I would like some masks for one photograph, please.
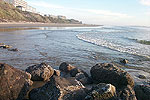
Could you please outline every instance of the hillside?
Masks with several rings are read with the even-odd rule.
[[[83,23],[77,20],[71,19],[64,19],[54,18],[47,16],[43,16],[39,14],[29,12],[25,11],[22,11],[16,8],[12,5],[2,1],[3,0],[0,0],[0,22],[35,22],[50,23],[60,23],[75,24],[79,24]]]

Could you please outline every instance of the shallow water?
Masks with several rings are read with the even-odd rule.
[[[130,63],[127,65],[137,68],[137,67],[141,68],[150,69],[150,44],[149,46],[150,38],[150,27],[142,27],[112,26],[101,26],[99,27],[62,27],[52,27],[54,28],[47,27],[43,27],[30,30],[21,30],[1,31],[0,34],[0,43],[4,43],[13,46],[13,48],[18,48],[19,50],[18,52],[14,52],[4,49],[0,48],[0,61],[21,69],[25,69],[29,66],[38,63],[45,62],[49,63],[52,67],[57,68],[61,62],[65,61],[85,70],[88,70],[97,63],[102,62],[113,62],[118,63],[122,59],[128,59]]]

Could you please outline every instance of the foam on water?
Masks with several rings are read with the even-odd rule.
[[[104,37],[98,37],[96,38],[89,35],[87,34],[91,34],[89,33],[81,33],[83,34],[78,34],[77,37],[79,39],[93,44],[101,46],[114,50],[121,52],[126,53],[137,55],[142,56],[149,58],[150,58],[150,55],[148,55],[150,52],[148,51],[141,50],[142,46],[141,48],[137,46],[137,48],[135,45],[135,47],[131,45],[125,45],[113,42],[103,38]],[[143,41],[139,41],[137,42],[143,43]],[[90,33],[92,34],[94,34],[94,33]],[[145,45],[145,42],[144,43]]]

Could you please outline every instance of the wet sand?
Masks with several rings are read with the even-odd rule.
[[[20,22],[19,23],[13,22],[9,22],[7,23],[0,23],[0,28],[16,27],[88,27],[99,26],[101,25],[97,25],[83,24],[68,24],[54,23],[31,23],[33,22],[29,23],[31,22],[28,23],[24,22],[26,23]]]

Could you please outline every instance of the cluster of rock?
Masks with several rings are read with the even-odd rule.
[[[0,43],[0,48],[8,49],[8,51],[15,51],[15,52],[19,50],[16,48],[12,48],[12,46],[8,45],[3,44],[5,43]]]
[[[65,62],[64,62],[59,66],[59,70],[54,69],[49,65],[45,63],[43,63],[31,66],[26,69],[26,72],[16,69],[6,64],[0,64],[0,96],[0,100],[23,100],[28,91],[29,92],[28,97],[29,100],[138,100],[150,100],[150,86],[134,86],[134,81],[130,74],[123,70],[112,64],[105,63],[101,63],[97,64],[90,69],[91,76],[89,76],[86,72],[71,65]],[[29,86],[36,81],[44,81],[47,83],[39,88],[35,88],[30,91],[29,90]],[[135,92],[136,92],[137,95],[135,95]],[[134,91],[134,87],[135,89],[136,91]]]

